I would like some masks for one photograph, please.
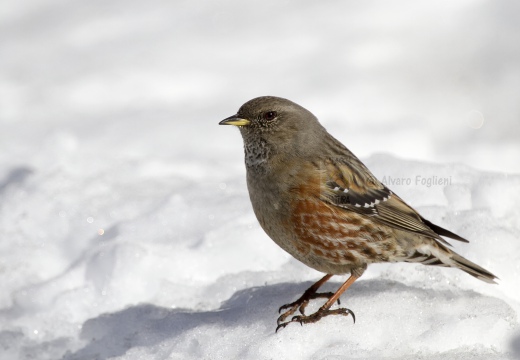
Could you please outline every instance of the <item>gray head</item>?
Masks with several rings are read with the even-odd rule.
[[[319,147],[323,139],[323,135],[327,133],[312,113],[299,105],[286,99],[272,96],[265,96],[252,99],[241,106],[237,114],[225,119],[218,124],[223,125],[233,125],[238,126],[244,140],[245,146],[262,143],[272,151],[279,152],[285,152],[302,155]]]

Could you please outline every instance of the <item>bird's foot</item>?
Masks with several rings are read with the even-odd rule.
[[[277,324],[284,322],[289,316],[293,314],[298,310],[303,315],[305,315],[305,310],[310,300],[320,298],[326,298],[328,299],[335,294],[331,292],[323,293],[319,293],[306,291],[301,297],[292,303],[286,304],[280,307],[278,312],[281,313],[282,310],[289,309],[283,313],[282,313],[277,320]],[[338,302],[339,305],[339,299]]]
[[[279,321],[276,329],[276,333],[280,329],[285,327],[289,324],[294,322],[299,323],[303,326],[303,324],[314,323],[318,321],[322,318],[329,315],[342,315],[346,316],[351,315],[355,324],[355,315],[350,309],[344,308],[340,308],[331,310],[323,307],[314,313],[310,315],[304,315],[294,316],[290,321],[284,322]]]

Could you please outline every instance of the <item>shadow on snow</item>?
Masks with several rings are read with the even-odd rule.
[[[178,338],[191,329],[202,327],[230,328],[261,323],[260,332],[264,332],[265,336],[274,335],[279,306],[296,300],[313,282],[297,283],[285,283],[249,288],[238,291],[217,310],[199,311],[188,309],[171,309],[148,304],[136,305],[114,313],[100,315],[96,318],[87,320],[82,327],[81,337],[89,343],[74,353],[67,353],[63,358],[67,360],[102,359],[123,355],[132,347],[149,347],[166,340]],[[418,288],[386,280],[373,279],[355,283],[342,300],[342,306],[348,306],[349,300],[357,303],[385,293],[406,294],[417,298],[417,302],[433,298],[441,304],[449,304],[451,300],[463,297],[467,299],[487,297],[473,291],[463,290],[438,290]],[[323,291],[330,291],[340,286],[340,283],[330,282],[323,287]],[[513,352],[518,353],[518,337],[512,345]],[[492,301],[500,301],[504,307],[510,309],[507,304],[498,299],[488,298]],[[369,316],[377,316],[377,314],[358,314],[358,317]],[[350,318],[348,324],[353,325]]]

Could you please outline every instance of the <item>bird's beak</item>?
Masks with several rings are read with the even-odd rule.
[[[247,126],[251,124],[251,121],[249,120],[238,117],[238,115],[233,115],[219,122],[219,125],[228,125],[243,126]]]

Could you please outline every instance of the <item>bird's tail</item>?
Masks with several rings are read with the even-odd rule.
[[[451,259],[454,263],[456,267],[484,282],[496,284],[495,279],[499,279],[497,277],[487,270],[472,262],[452,251],[451,252],[452,254]]]
[[[485,282],[496,284],[494,280],[499,278],[487,270],[463,257],[434,240],[430,245],[420,248],[408,256],[404,261],[409,262],[421,263],[425,265],[434,266],[452,267],[457,268]]]

